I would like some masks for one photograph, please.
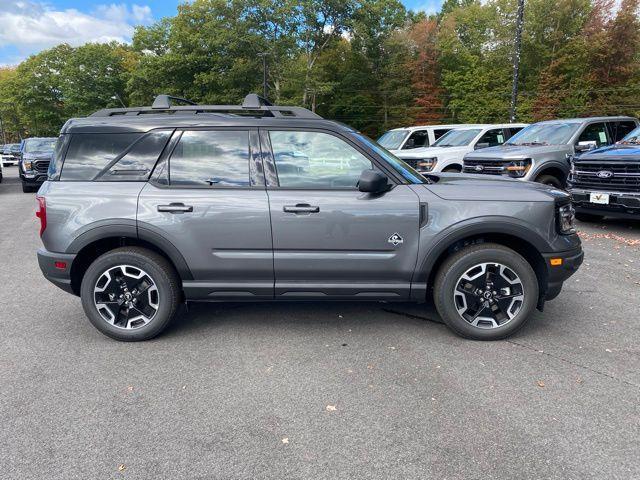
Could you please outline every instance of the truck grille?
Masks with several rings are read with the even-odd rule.
[[[505,170],[505,162],[500,160],[488,159],[465,159],[464,162],[463,172],[466,173],[482,174],[497,175],[502,175]]]
[[[49,168],[50,161],[39,161],[33,164],[34,171],[35,170],[40,173],[47,173]]]
[[[590,161],[588,162],[578,162],[574,163],[573,173],[570,180],[571,186],[575,188],[588,190],[628,192],[640,192],[640,162],[627,161],[619,162]]]

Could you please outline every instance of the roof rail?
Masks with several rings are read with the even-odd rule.
[[[132,116],[151,114],[165,114],[169,113],[178,114],[224,114],[232,116],[276,117],[280,118],[317,119],[323,118],[306,108],[291,106],[274,106],[267,100],[256,94],[250,94],[245,97],[242,105],[199,105],[185,99],[164,94],[157,96],[151,107],[135,107],[103,109],[89,115],[93,117]],[[172,101],[187,103],[187,105],[172,105]]]

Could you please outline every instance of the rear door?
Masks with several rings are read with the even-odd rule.
[[[396,185],[384,195],[373,195],[359,192],[356,185],[362,171],[376,167],[366,152],[346,138],[331,131],[261,130],[261,142],[265,154],[268,190],[272,223],[274,253],[275,297],[296,298],[408,298],[418,250],[419,214],[420,207],[418,198],[408,185]]]
[[[262,171],[257,130],[237,128],[177,130],[154,172],[153,178],[140,193],[138,211],[138,224],[141,237],[158,235],[173,244],[184,258],[194,279],[183,281],[187,298],[200,299],[273,298],[273,260],[268,201]]]

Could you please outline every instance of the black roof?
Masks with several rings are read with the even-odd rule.
[[[61,133],[107,133],[144,132],[158,128],[205,127],[218,126],[241,127],[322,127],[336,130],[344,130],[350,127],[324,119],[320,116],[304,108],[292,106],[274,106],[257,95],[249,94],[241,105],[197,105],[187,100],[163,95],[157,97],[152,106],[106,109],[98,111],[87,117],[70,119],[63,127]],[[173,105],[172,101],[187,103],[187,105]]]

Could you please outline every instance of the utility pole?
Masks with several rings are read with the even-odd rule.
[[[518,4],[515,37],[515,49],[513,59],[513,79],[510,112],[510,122],[515,122],[516,118],[517,102],[518,90],[519,72],[521,52],[521,39],[523,27],[524,4],[524,0],[518,0]]]
[[[262,57],[263,65],[263,97],[264,99],[268,99],[268,77],[267,62],[267,58],[268,52],[262,52],[257,54],[260,57]]]

